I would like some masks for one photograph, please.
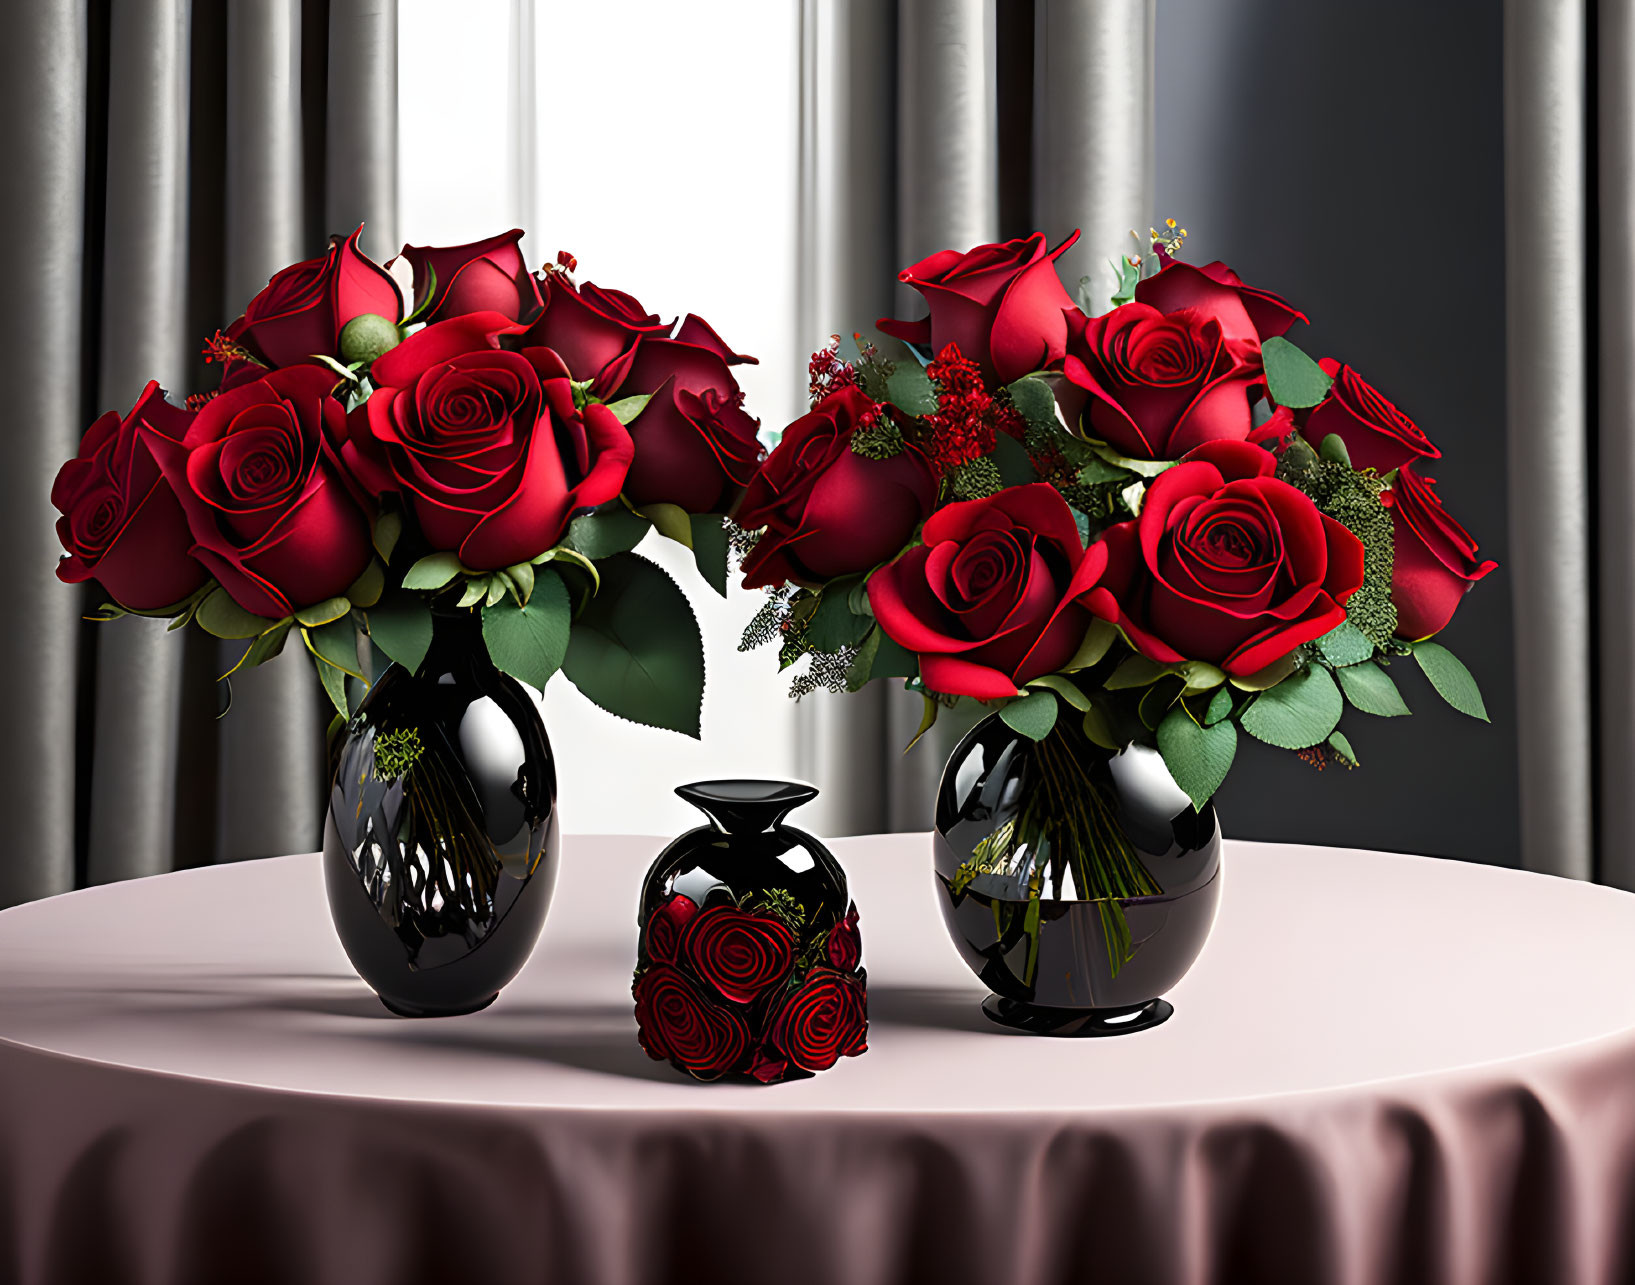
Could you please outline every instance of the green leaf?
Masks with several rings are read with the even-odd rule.
[[[410,313],[402,320],[401,328],[405,328],[423,319],[437,301],[437,274],[428,260],[426,266],[426,279],[423,292]]]
[[[1115,308],[1134,300],[1135,289],[1141,278],[1140,262],[1132,263],[1125,257],[1116,262],[1109,261],[1109,266],[1113,268],[1117,278],[1117,289],[1110,301]]]
[[[933,414],[938,408],[937,396],[930,379],[923,368],[899,363],[887,379],[888,400],[909,415],[918,417]]]
[[[1321,743],[1335,730],[1343,709],[1341,695],[1328,671],[1319,665],[1310,665],[1263,692],[1251,703],[1238,720],[1245,731],[1266,743],[1288,749],[1301,749]]]
[[[1271,400],[1281,407],[1305,408],[1317,406],[1328,393],[1333,381],[1314,360],[1287,339],[1275,336],[1262,341],[1261,354]]]
[[[1036,691],[1018,700],[1012,701],[1001,708],[1000,715],[1002,721],[1013,730],[1035,742],[1044,740],[1053,728],[1057,720],[1059,709],[1056,697],[1051,691]]]
[[[457,608],[469,608],[475,606],[488,596],[490,585],[490,576],[478,576],[467,580],[464,590],[457,604]]]
[[[195,617],[201,628],[218,638],[237,639],[257,637],[276,622],[249,612],[238,605],[223,588],[218,587],[201,601]]]
[[[1147,688],[1138,702],[1137,714],[1142,724],[1150,730],[1156,730],[1180,698],[1184,689],[1182,680],[1174,674],[1166,674]]]
[[[617,503],[600,511],[575,518],[570,524],[562,544],[593,561],[632,550],[651,529],[651,523]]]
[[[688,548],[692,548],[692,530],[688,514],[676,504],[659,502],[642,507],[636,511],[651,522],[661,535]]]
[[[305,626],[314,627],[327,624],[348,614],[353,607],[349,597],[336,597],[295,612],[295,620]]]
[[[702,576],[715,592],[723,597],[727,596],[728,550],[728,534],[721,516],[714,514],[690,515],[691,541],[695,563]]]
[[[641,723],[699,737],[705,663],[698,626],[684,594],[662,569],[635,554],[623,552],[601,562],[601,590],[586,605],[572,629],[564,665],[567,676],[587,698],[613,714]]]
[[[342,720],[350,717],[346,688],[347,675],[337,668],[315,657],[314,664],[323,687]]]
[[[873,624],[873,618],[855,615],[849,606],[850,592],[853,585],[849,577],[835,580],[824,588],[816,609],[806,622],[805,637],[810,647],[818,651],[833,653],[860,643]]]
[[[586,572],[591,579],[593,592],[600,589],[600,576],[596,563],[579,551],[562,546],[557,546],[536,557],[532,562],[536,568],[554,561],[567,562]]]
[[[507,597],[482,608],[482,633],[490,658],[499,669],[542,692],[552,675],[562,667],[569,643],[572,612],[569,594],[560,574],[549,568],[540,570],[533,583],[533,590],[526,607]]]
[[[1137,653],[1122,661],[1104,683],[1106,690],[1122,690],[1149,686],[1172,672],[1170,668]]]
[[[1214,692],[1206,709],[1203,722],[1206,727],[1212,726],[1229,717],[1232,711],[1233,699],[1231,686],[1223,685]]]
[[[1476,681],[1465,666],[1445,646],[1429,641],[1422,641],[1413,645],[1413,655],[1437,692],[1447,703],[1460,712],[1482,721],[1490,721]]]
[[[400,513],[388,510],[381,513],[376,517],[373,527],[373,545],[383,561],[389,563],[402,532],[402,517]]]
[[[1175,666],[1174,670],[1184,681],[1185,695],[1192,695],[1218,688],[1226,682],[1226,675],[1221,669],[1206,662],[1198,661],[1188,661]]]
[[[1120,637],[1118,630],[1112,623],[1098,617],[1093,619],[1076,653],[1063,667],[1064,672],[1073,672],[1092,667],[1104,659],[1113,642]]]
[[[1097,704],[1092,704],[1092,708],[1085,712],[1082,728],[1087,738],[1097,745],[1105,749],[1116,751],[1123,748],[1112,728],[1105,711]]]
[[[857,690],[870,679],[896,677],[908,679],[916,677],[919,671],[917,654],[908,650],[887,635],[883,628],[877,626],[865,637],[858,660],[848,672],[848,685],[855,673],[858,679],[857,686],[848,690]],[[861,668],[865,654],[870,658],[867,668]]]
[[[904,748],[905,754],[914,747],[936,722],[940,709],[940,705],[936,700],[922,692],[921,694],[924,705],[922,715],[922,719],[914,736]]]
[[[1329,633],[1316,640],[1315,645],[1323,656],[1332,664],[1338,667],[1355,665],[1372,658],[1375,648],[1373,642],[1349,621],[1345,621]]]
[[[506,597],[511,588],[504,575],[503,571],[494,573],[490,578],[489,585],[485,599],[485,605],[492,606]]]
[[[326,664],[355,677],[364,678],[357,654],[357,631],[348,617],[313,628],[304,627],[301,632],[308,649]]]
[[[1411,713],[1390,676],[1376,664],[1364,663],[1338,669],[1336,673],[1345,696],[1352,706],[1363,712],[1382,717],[1403,716]]]
[[[1070,680],[1058,674],[1047,674],[1032,680],[1026,685],[1031,688],[1043,688],[1054,692],[1075,709],[1085,713],[1092,707],[1089,698]]]
[[[1094,455],[1080,467],[1076,477],[1078,484],[1088,486],[1127,480],[1131,475],[1122,468],[1114,465],[1098,455]]]
[[[607,409],[612,412],[622,425],[628,425],[641,413],[651,398],[651,393],[623,398],[607,405]]]
[[[854,693],[862,689],[871,678],[873,665],[879,649],[883,631],[877,627],[870,630],[859,647],[858,653],[846,671],[846,688],[849,693]]]
[[[1095,455],[1107,463],[1124,472],[1131,473],[1150,479],[1173,467],[1175,461],[1138,459],[1120,455],[1107,444],[1099,441],[1092,441],[1088,443]]]
[[[278,623],[255,639],[242,660],[245,668],[256,666],[272,659],[282,652],[287,637],[293,625],[293,620],[287,619]]]
[[[411,594],[397,593],[388,596],[366,613],[369,634],[375,645],[387,656],[412,674],[420,667],[432,639],[433,629],[432,613],[425,601]]]
[[[536,573],[532,563],[521,563],[505,569],[504,574],[509,580],[520,605],[526,605],[531,598],[536,580]]]
[[[1192,801],[1195,809],[1201,811],[1224,781],[1233,763],[1237,746],[1236,726],[1229,719],[1199,728],[1181,707],[1170,712],[1156,730],[1158,747],[1171,776]]]
[[[995,447],[992,457],[995,465],[998,469],[1004,486],[1010,487],[1028,484],[1038,480],[1037,472],[1024,446],[1009,434],[999,433],[996,437]]]
[[[364,608],[374,605],[379,600],[385,584],[384,569],[379,561],[372,558],[367,568],[347,590],[346,596],[352,605]]]
[[[1295,672],[1298,667],[1295,653],[1291,652],[1253,674],[1244,676],[1229,676],[1230,683],[1239,690],[1248,691],[1263,691],[1278,684]]]
[[[1353,467],[1349,451],[1343,439],[1337,434],[1330,433],[1325,436],[1319,446],[1319,457],[1324,460],[1341,464],[1348,468]]]
[[[1029,374],[1007,386],[1013,405],[1027,422],[1036,426],[1054,428],[1058,426],[1056,401],[1050,384]]]
[[[1348,739],[1340,731],[1336,731],[1330,735],[1327,741],[1328,746],[1338,755],[1353,766],[1357,766],[1359,761]]]
[[[423,556],[409,568],[401,582],[404,589],[437,591],[448,585],[459,576],[468,573],[454,553],[440,552]]]

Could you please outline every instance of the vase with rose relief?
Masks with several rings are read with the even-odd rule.
[[[816,797],[817,790],[805,784],[760,780],[716,780],[678,787],[677,793],[705,813],[709,823],[681,835],[658,856],[646,876],[638,912],[640,935],[633,987],[640,1042],[648,1054],[699,1080],[734,1079],[771,1083],[807,1076],[866,1050],[866,975],[862,967],[857,906],[849,899],[845,874],[831,853],[814,838],[784,823],[786,813]]]
[[[437,611],[432,640],[423,661],[413,672],[394,664],[384,672],[347,725],[338,755],[326,824],[323,863],[332,920],[350,961],[390,1011],[412,1017],[456,1015],[486,1007],[522,967],[534,947],[551,900],[559,851],[554,758],[536,702],[518,681],[497,670],[483,645],[480,617],[471,611]]]

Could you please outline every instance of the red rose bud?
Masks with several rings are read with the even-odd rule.
[[[278,272],[246,307],[243,315],[225,333],[267,366],[276,368],[308,362],[315,356],[340,357],[340,333],[354,317],[373,313],[395,324],[402,320],[402,300],[396,283],[385,270],[357,249],[362,226],[347,239],[334,241],[326,256],[298,263]],[[224,389],[261,373],[258,369],[247,375],[242,366],[229,362],[224,375]]]
[[[1396,484],[1381,496],[1392,516],[1394,550],[1392,598],[1397,610],[1397,636],[1414,641],[1428,637],[1445,628],[1469,587],[1495,569],[1495,561],[1477,561],[1478,546],[1468,532],[1445,511],[1433,488],[1435,479],[1420,477],[1409,464],[1399,468]]]
[[[879,407],[857,388],[845,387],[829,395],[814,410],[791,424],[747,489],[734,519],[743,529],[765,531],[744,563],[744,586],[749,588],[793,582],[815,583],[843,574],[866,571],[900,551],[929,513],[935,498],[936,482],[924,458],[912,449],[875,461],[851,450],[852,435]]]
[[[263,378],[219,394],[196,413],[180,441],[164,436],[152,422],[144,427],[145,440],[184,510],[194,541],[193,553],[240,607],[254,614],[278,620],[301,608],[344,594],[370,562],[372,551],[368,521],[353,499],[334,451],[346,421],[340,404],[330,395],[334,374],[316,366],[299,365],[267,373]]]
[[[157,610],[181,602],[202,585],[208,574],[189,552],[193,540],[185,514],[138,428],[145,422],[161,435],[180,439],[193,415],[168,403],[157,383],[151,381],[126,417],[105,413],[84,433],[77,457],[63,464],[52,486],[51,501],[62,515],[55,527],[67,554],[58,564],[57,575],[66,583],[79,583],[94,577],[117,604],[136,610]]]
[[[683,894],[673,895],[653,910],[646,927],[645,945],[650,958],[655,961],[670,964],[677,962],[681,937],[686,925],[698,911],[697,904]]]
[[[617,497],[635,452],[628,431],[603,404],[575,407],[572,384],[555,352],[525,346],[520,352],[498,349],[498,337],[524,329],[498,313],[475,313],[426,326],[379,359],[370,371],[376,390],[348,423],[343,459],[371,493],[397,492],[405,499],[432,550],[456,552],[466,568],[488,571],[531,559],[556,544],[576,511]]]
[[[764,1084],[779,1082],[785,1077],[789,1064],[787,1059],[776,1052],[763,1046],[756,1049],[747,1072],[751,1077]]]
[[[858,927],[859,914],[856,905],[852,903],[845,918],[836,923],[826,938],[825,954],[829,962],[835,969],[845,972],[856,970],[861,961],[861,942]]]
[[[1358,469],[1372,468],[1383,473],[1420,458],[1439,458],[1441,454],[1414,422],[1351,368],[1326,357],[1318,365],[1335,381],[1327,397],[1306,416],[1301,432],[1315,448],[1330,434],[1337,434],[1345,444],[1353,466]]]
[[[679,970],[659,963],[642,975],[633,988],[639,1041],[654,1060],[672,1059],[701,1079],[713,1079],[733,1069],[748,1051],[749,1033],[745,1021],[736,1013],[711,1002]]]
[[[703,911],[689,921],[682,943],[682,955],[701,979],[727,1000],[747,1004],[786,977],[793,962],[796,940],[790,929],[781,921],[730,906],[719,906]]]
[[[987,700],[1012,696],[1026,681],[1057,669],[1073,657],[1092,619],[1083,597],[1097,582],[1108,557],[1101,543],[1084,548],[1071,510],[1058,491],[1044,482],[1009,488],[983,499],[952,503],[937,511],[925,524],[920,543],[877,572],[868,580],[869,603],[885,634],[919,656],[921,679],[933,691]]]
[[[1219,261],[1198,267],[1161,254],[1162,270],[1136,284],[1135,299],[1168,314],[1189,309],[1217,321],[1228,345],[1256,347],[1267,338],[1283,336],[1296,321],[1307,321],[1307,317],[1272,292],[1245,285],[1233,270]]]
[[[1257,367],[1240,361],[1227,345],[1219,322],[1200,309],[1166,315],[1145,303],[1131,302],[1095,318],[1074,318],[1064,368],[1068,380],[1087,394],[1080,420],[1084,435],[1104,441],[1130,458],[1174,460],[1205,441],[1217,440],[1243,441],[1251,431],[1251,388],[1261,376]]]
[[[575,381],[593,380],[593,393],[609,401],[623,383],[633,361],[637,344],[644,336],[665,337],[672,325],[651,314],[633,296],[587,283],[576,287],[559,273],[549,273],[543,284],[543,310],[519,343],[526,347],[544,347],[555,351]]]
[[[963,254],[945,249],[900,272],[898,280],[918,290],[929,303],[930,316],[918,322],[884,318],[876,323],[882,332],[940,353],[950,343],[979,365],[985,378],[1007,384],[1031,372],[1057,365],[1064,356],[1067,338],[1067,314],[1078,312],[1058,278],[1054,261],[1079,238],[1077,230],[1061,245],[1050,251],[1043,234],[997,244],[983,244]]]
[[[431,298],[429,310],[421,314],[424,321],[434,322],[478,312],[496,312],[512,321],[531,317],[541,303],[538,286],[524,261],[518,244],[524,232],[517,228],[470,244],[448,247],[404,246],[400,254],[413,266],[417,308],[426,307],[428,290]]]
[[[783,1053],[791,1063],[804,1070],[815,1072],[828,1069],[842,1056],[854,1056],[866,1051],[866,990],[859,978],[819,968],[813,969],[801,986],[787,995],[772,1018],[768,1030],[768,1043]]]
[[[1139,518],[1110,527],[1102,538],[1107,550],[1107,569],[1087,600],[1096,613],[1118,625],[1138,651],[1159,663],[1204,660],[1235,676],[1250,675],[1336,627],[1346,618],[1343,603],[1362,585],[1363,551],[1360,541],[1342,525],[1320,512],[1305,494],[1272,476],[1276,462],[1268,452],[1246,443],[1212,442],[1195,449],[1180,463],[1159,475],[1146,490]]]
[[[633,504],[672,503],[691,513],[726,512],[758,470],[764,451],[757,436],[758,422],[742,410],[743,394],[728,368],[728,358],[740,361],[700,322],[703,329],[682,327],[682,333],[714,342],[702,344],[664,338],[642,338],[619,391],[619,397],[647,394],[652,398],[628,427],[635,445],[635,455],[623,490]]]

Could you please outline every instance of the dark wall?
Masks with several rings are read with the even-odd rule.
[[[1468,664],[1482,687],[1493,722],[1487,727],[1446,709],[1410,660],[1392,666],[1413,718],[1378,719],[1349,710],[1342,725],[1362,761],[1359,770],[1315,772],[1286,752],[1246,741],[1220,801],[1225,828],[1233,836],[1410,851],[1515,865],[1518,857],[1511,603],[1506,561],[1501,6],[1489,0],[1372,0],[1367,4],[1289,0],[1160,0],[1157,6],[1157,211],[1189,228],[1188,260],[1226,260],[1252,283],[1277,290],[1314,319],[1288,336],[1313,355],[1346,359],[1420,424],[1445,454],[1429,468],[1449,509],[1501,568],[1475,587],[1441,640]]]

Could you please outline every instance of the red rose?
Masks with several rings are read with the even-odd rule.
[[[768,1043],[783,1053],[791,1063],[812,1073],[830,1068],[842,1056],[855,1056],[866,1051],[866,991],[861,979],[818,967],[810,972],[800,987],[787,995],[771,1019],[768,1029]]]
[[[369,524],[350,493],[332,446],[344,432],[344,412],[331,394],[335,375],[316,366],[298,365],[267,373],[263,378],[219,394],[198,410],[180,441],[163,436],[153,424],[145,426],[146,440],[182,506],[194,540],[193,554],[242,608],[256,615],[280,620],[301,608],[344,594],[367,566],[372,556]]]
[[[169,404],[158,384],[151,381],[123,421],[117,413],[103,414],[83,435],[78,456],[62,465],[52,486],[51,502],[63,515],[57,522],[57,534],[68,554],[58,563],[57,574],[67,584],[96,578],[110,598],[123,607],[145,611],[171,606],[190,596],[208,578],[203,567],[189,555],[193,540],[182,509],[137,427],[145,421],[161,434],[178,439],[185,433],[192,414]]]
[[[402,318],[402,301],[397,285],[386,271],[356,248],[362,226],[348,238],[333,240],[327,256],[298,263],[279,271],[246,307],[243,315],[226,333],[269,367],[277,368],[305,362],[315,355],[338,357],[340,332],[354,317],[373,313],[396,323]],[[250,377],[247,363],[230,363],[224,375],[224,387],[233,386]]]
[[[649,969],[635,982],[634,992],[639,1041],[654,1060],[672,1059],[701,1079],[712,1079],[732,1069],[746,1053],[750,1039],[746,1022],[736,1013],[710,1002],[679,970],[661,963]]]
[[[796,938],[782,921],[727,905],[706,909],[690,919],[681,945],[683,956],[700,977],[726,999],[746,1004],[786,977],[793,962]]]
[[[781,1081],[787,1073],[788,1060],[774,1049],[770,1049],[763,1045],[755,1049],[747,1074],[764,1084],[768,1084]]]
[[[1031,372],[1054,366],[1063,359],[1067,338],[1067,313],[1078,311],[1056,275],[1055,260],[1079,238],[1076,230],[1061,246],[1049,251],[1043,234],[997,244],[983,244],[963,254],[949,250],[938,252],[899,273],[899,280],[921,292],[930,306],[930,317],[918,322],[884,318],[876,323],[882,332],[939,352],[952,343],[968,358],[977,361],[985,378],[1007,384]]]
[[[854,902],[845,917],[834,925],[827,937],[825,951],[828,961],[835,969],[845,972],[856,970],[861,960],[861,943],[858,928],[859,913]]]
[[[935,498],[936,482],[925,459],[911,448],[883,460],[868,459],[850,450],[853,432],[885,412],[857,388],[847,387],[830,394],[811,412],[791,424],[748,487],[734,519],[745,530],[766,529],[743,565],[745,588],[790,582],[812,583],[849,573],[866,571],[900,551],[930,511]]]
[[[927,520],[919,543],[868,580],[870,606],[887,636],[919,655],[921,679],[934,691],[986,700],[1012,696],[1029,679],[1054,671],[1070,659],[1082,641],[1092,614],[1079,599],[1095,584],[1107,561],[1106,550],[1098,543],[1085,549],[1068,503],[1046,482],[1006,489],[986,498],[949,504]]]
[[[1068,380],[1088,394],[1079,420],[1086,436],[1100,439],[1128,458],[1174,460],[1202,442],[1214,440],[1245,440],[1251,429],[1251,388],[1260,377],[1258,367],[1240,361],[1227,345],[1219,322],[1199,308],[1166,315],[1148,304],[1133,301],[1098,317],[1073,319],[1064,369]]]
[[[681,937],[689,921],[698,911],[698,905],[685,895],[676,893],[654,909],[647,923],[645,942],[648,955],[654,961],[671,964],[677,961]]]
[[[1335,381],[1327,397],[1305,416],[1302,433],[1315,448],[1330,434],[1337,434],[1345,444],[1354,468],[1374,468],[1382,474],[1418,458],[1439,458],[1441,453],[1413,422],[1350,367],[1326,357],[1318,364]]]
[[[563,272],[547,272],[543,288],[543,310],[521,340],[522,347],[548,347],[558,354],[575,381],[594,380],[592,392],[609,400],[627,376],[638,342],[645,336],[667,336],[672,326],[649,312],[632,295],[587,283],[576,287]]]
[[[476,312],[495,312],[513,321],[532,315],[542,302],[538,286],[525,264],[518,244],[524,232],[513,230],[473,243],[450,247],[404,246],[400,254],[413,266],[417,307],[425,304],[429,288],[432,303],[422,318],[430,323]]]
[[[1244,443],[1212,442],[1196,449],[1181,463],[1159,475],[1148,488],[1138,518],[1109,528],[1102,538],[1108,553],[1106,572],[1088,600],[1096,613],[1116,623],[1141,653],[1163,664],[1202,659],[1238,676],[1254,673],[1337,626],[1346,618],[1342,605],[1362,583],[1363,551],[1360,541],[1344,526],[1325,515],[1299,490],[1271,476],[1276,462],[1267,451]]]
[[[1245,285],[1233,270],[1219,261],[1199,267],[1159,254],[1163,266],[1158,273],[1137,283],[1135,299],[1167,314],[1189,309],[1201,312],[1217,321],[1228,345],[1256,347],[1267,338],[1284,335],[1296,321],[1306,321],[1307,317],[1274,293]]]
[[[1430,636],[1445,628],[1469,587],[1498,566],[1492,561],[1477,562],[1477,542],[1444,509],[1433,489],[1434,479],[1420,477],[1408,463],[1400,466],[1394,486],[1381,497],[1392,515],[1394,548],[1392,598],[1397,610],[1397,636],[1415,641]]]
[[[375,361],[370,372],[377,389],[350,420],[347,461],[375,494],[396,490],[404,496],[431,548],[455,552],[471,570],[491,570],[531,559],[556,544],[576,511],[617,497],[633,454],[630,436],[611,411],[597,403],[575,408],[571,381],[554,353],[537,347],[508,352],[497,347],[498,336],[523,328],[494,313],[475,313],[427,326]]]
[[[726,362],[733,355],[698,318],[688,317],[681,333],[716,340],[708,345],[661,337],[641,340],[617,397],[650,393],[651,400],[628,426],[636,450],[623,491],[633,504],[672,503],[691,513],[723,512],[730,508],[754,475],[764,454],[757,436],[758,422],[742,410],[744,397]]]

